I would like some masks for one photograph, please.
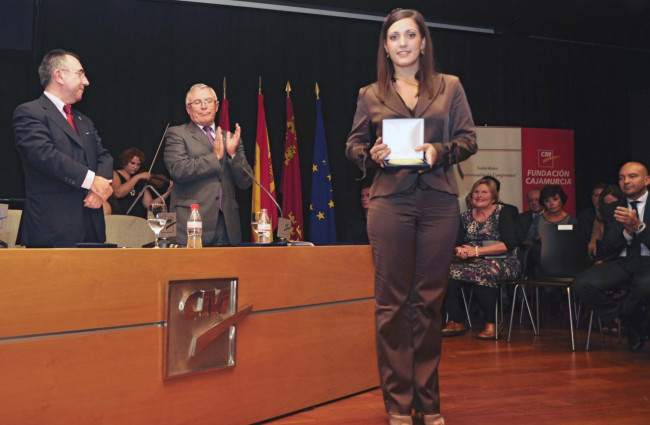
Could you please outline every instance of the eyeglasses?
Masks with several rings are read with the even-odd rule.
[[[215,104],[219,103],[217,99],[213,99],[207,98],[209,99],[200,100],[196,100],[188,103],[188,105],[193,105],[200,108],[201,104],[206,104],[204,105],[209,106],[214,102]]]
[[[85,71],[82,69],[77,71],[73,71],[65,69],[59,69],[64,72],[69,72],[77,74],[78,77],[80,78],[84,78],[85,76]]]

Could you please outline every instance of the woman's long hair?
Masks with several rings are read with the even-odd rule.
[[[434,65],[434,61],[433,46],[430,34],[423,17],[418,11],[411,9],[394,9],[385,19],[381,29],[378,49],[377,62],[377,78],[379,89],[379,99],[383,101],[389,86],[392,82],[394,71],[393,63],[387,55],[385,48],[388,29],[396,22],[400,20],[409,18],[413,19],[417,26],[421,36],[426,40],[424,50],[419,59],[420,65],[416,77],[419,82],[418,96],[421,96],[424,92],[428,93],[430,99],[433,95],[433,77],[435,72]]]

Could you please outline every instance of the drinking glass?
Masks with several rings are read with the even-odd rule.
[[[160,213],[166,213],[166,207],[164,203],[158,202],[152,202],[149,206],[147,215],[148,223],[150,227],[155,234],[155,248],[159,248],[158,240],[160,232],[162,231],[165,226],[167,221],[165,217],[160,216]]]

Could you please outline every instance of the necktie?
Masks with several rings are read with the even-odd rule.
[[[212,135],[211,127],[209,126],[204,126],[203,129],[205,132],[211,144],[214,145],[214,138]]]
[[[635,233],[633,234],[633,238],[630,244],[627,248],[627,252],[625,261],[624,266],[628,272],[632,273],[639,267],[641,254],[641,244]],[[639,216],[638,212],[637,205],[640,201],[631,201],[630,206],[637,212],[637,216]]]
[[[214,142],[215,140],[213,136],[212,135],[211,127],[209,126],[204,126],[203,129],[212,145],[214,146]],[[222,189],[220,185],[219,190],[219,207],[222,212],[223,210],[222,193]]]
[[[66,115],[66,118],[68,122],[77,133],[78,133],[77,128],[74,121],[74,118],[71,111],[71,106],[66,104],[67,105],[64,105],[63,109]]]

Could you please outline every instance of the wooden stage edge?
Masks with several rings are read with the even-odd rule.
[[[260,247],[185,249],[12,249],[0,251],[0,360],[0,410],[6,423],[37,424],[182,424],[189,423],[248,424],[279,416],[376,387],[378,383],[374,343],[373,265],[369,246],[330,246],[322,247]],[[238,306],[253,304],[253,312],[236,325],[236,366],[163,381],[163,357],[167,319],[168,281],[234,278],[238,281]]]

